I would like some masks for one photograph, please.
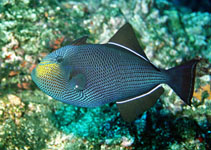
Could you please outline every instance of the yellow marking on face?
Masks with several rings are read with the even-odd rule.
[[[59,65],[55,63],[51,63],[51,64],[48,62],[42,62],[41,64],[40,62],[40,66],[39,64],[36,69],[36,73],[37,77],[43,77],[50,74],[51,73],[59,73],[60,69],[59,70]],[[48,63],[50,64],[47,64]]]
[[[52,63],[50,62],[52,61],[44,61],[40,62],[40,64]]]

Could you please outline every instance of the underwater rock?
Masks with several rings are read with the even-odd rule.
[[[11,104],[14,105],[20,105],[21,103],[21,99],[18,97],[14,95],[10,94],[9,96],[8,94],[8,98]]]
[[[122,141],[121,146],[126,147],[128,147],[132,145],[134,141],[134,139],[129,139],[126,137],[122,137]]]

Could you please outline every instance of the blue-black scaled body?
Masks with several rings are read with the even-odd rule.
[[[87,36],[76,40],[68,46],[63,47],[47,55],[36,67],[32,72],[32,78],[39,88],[47,94],[55,99],[72,105],[84,107],[97,107],[112,102],[116,102],[119,110],[124,120],[130,122],[132,121],[146,110],[153,106],[164,90],[159,84],[165,83],[169,85],[184,102],[190,105],[190,102],[193,94],[196,65],[199,60],[194,59],[182,65],[166,70],[156,68],[148,59],[139,44],[131,25],[127,23],[109,40],[108,44],[86,44]]]
[[[111,44],[105,44],[101,45],[97,44],[89,44],[91,45],[70,46],[66,46],[48,55],[43,61],[49,61],[53,63],[58,63],[62,74],[56,78],[55,74],[55,79],[49,82],[53,85],[58,83],[60,89],[50,89],[47,87],[43,86],[45,80],[36,79],[35,75],[31,74],[33,79],[37,85],[49,95],[56,99],[66,103],[78,106],[87,107],[94,107],[103,105],[107,103],[113,102],[119,100],[128,99],[139,95],[148,91],[157,85],[166,81],[168,77],[165,73],[160,71],[153,66],[148,60],[140,57],[124,48]],[[74,90],[70,86],[71,74],[74,75],[79,73],[84,74],[86,78],[86,82],[84,90],[79,91]],[[56,58],[61,57],[64,59],[62,63],[56,62]],[[50,73],[49,76],[53,76]],[[57,90],[57,92],[53,91]]]

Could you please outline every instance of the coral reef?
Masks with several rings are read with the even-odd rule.
[[[135,1],[115,0],[117,1],[105,0],[100,1],[94,0],[85,1],[63,0],[23,0],[19,1],[11,0],[2,0],[0,4],[0,101],[0,149],[95,149],[178,149],[211,149],[211,93],[210,89],[211,79],[211,13],[186,9],[177,6],[169,0],[139,0]],[[139,41],[152,63],[159,67],[166,68],[170,68],[193,58],[197,57],[202,59],[197,68],[196,89],[191,106],[185,105],[174,93],[168,86],[164,85],[165,92],[154,106],[134,122],[130,124],[123,121],[114,103],[106,106],[91,109],[75,107],[58,102],[43,93],[32,83],[30,75],[31,71],[40,60],[49,53],[58,48],[68,44],[73,40],[85,35],[89,36],[88,42],[93,43],[104,43],[127,21],[131,23],[136,32]]]

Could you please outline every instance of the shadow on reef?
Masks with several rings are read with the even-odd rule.
[[[211,128],[211,124],[209,123],[199,126],[196,120],[186,117],[179,117],[174,115],[169,111],[163,108],[159,100],[156,105],[149,110],[150,111],[145,112],[141,118],[132,123],[127,123],[123,121],[120,115],[117,111],[116,105],[110,106],[106,106],[97,108],[89,109],[81,108],[65,105],[60,110],[56,110],[53,118],[56,123],[56,127],[63,131],[65,133],[73,133],[75,136],[92,142],[96,149],[98,149],[100,144],[106,144],[110,145],[119,144],[122,142],[122,137],[129,137],[133,139],[132,145],[128,146],[137,149],[167,149],[173,144],[184,144],[184,142],[188,140],[193,139],[193,141],[198,141],[205,144],[207,149],[211,148],[211,133],[208,133],[208,129]]]
[[[144,148],[151,149],[168,149],[168,147],[174,143],[181,144],[186,140],[189,136],[199,140],[200,142],[204,142],[204,140],[207,144],[206,143],[207,148],[210,148],[210,144],[211,136],[208,134],[206,129],[201,128],[196,121],[190,118],[186,117],[181,117],[177,118],[171,114],[166,114],[164,115],[160,113],[151,112],[147,112],[146,125],[145,129],[141,134],[134,136],[137,137],[134,144],[134,147],[142,149]],[[207,129],[211,126],[211,124],[207,124]],[[135,134],[138,132],[132,132]]]
[[[201,1],[197,0],[173,0],[173,2],[176,6],[181,7],[179,6],[185,7],[190,9],[194,12],[200,11],[203,12],[211,12],[211,1],[209,0],[199,0]]]

